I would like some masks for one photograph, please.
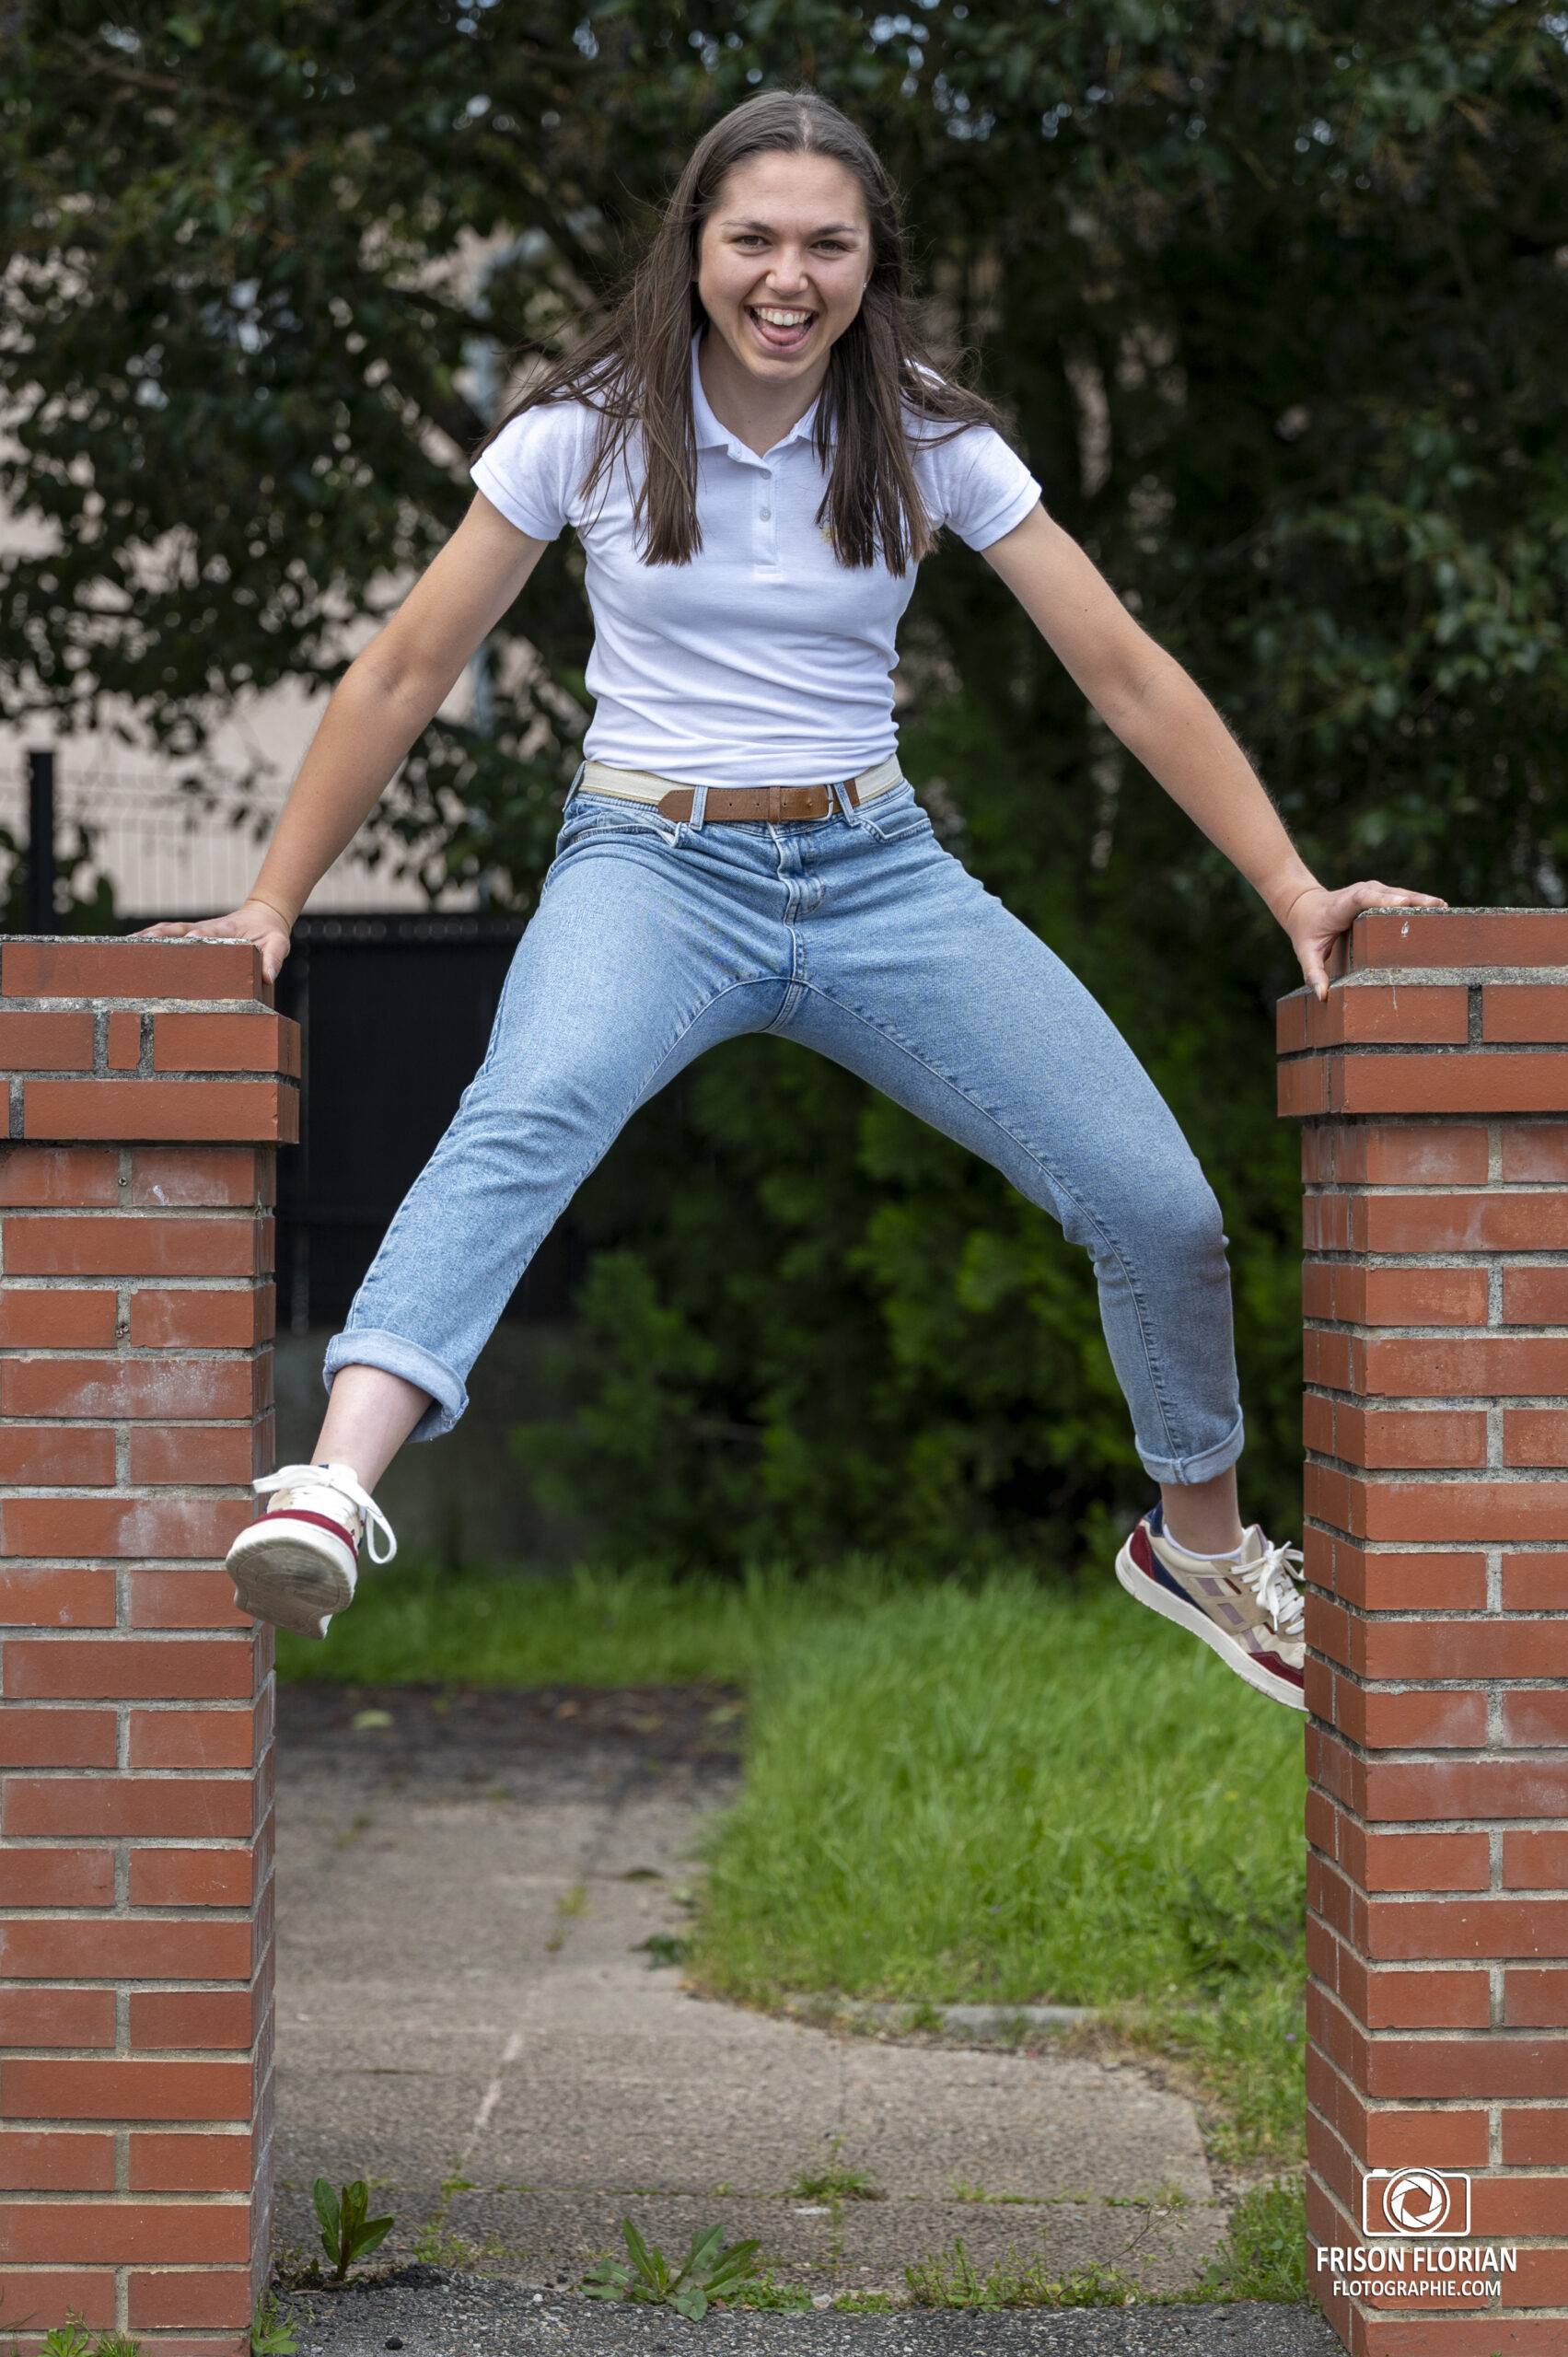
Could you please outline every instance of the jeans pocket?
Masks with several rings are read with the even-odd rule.
[[[864,806],[862,823],[881,842],[894,842],[934,832],[931,819],[915,796],[912,784],[903,779]]]
[[[578,790],[572,795],[562,819],[556,842],[560,849],[590,837],[653,838],[673,847],[685,838],[687,822],[669,818],[654,805],[621,796]]]

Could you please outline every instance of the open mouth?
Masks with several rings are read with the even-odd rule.
[[[786,353],[800,349],[808,339],[815,323],[815,314],[785,307],[747,307],[746,311],[758,341],[769,351]]]

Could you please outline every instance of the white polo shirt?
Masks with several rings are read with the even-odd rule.
[[[720,424],[703,392],[697,359],[700,328],[690,346],[702,547],[687,564],[645,564],[635,546],[628,462],[643,467],[642,429],[633,426],[619,463],[585,503],[577,488],[591,460],[598,412],[581,401],[537,406],[512,419],[470,468],[474,484],[521,531],[549,541],[570,523],[581,537],[595,637],[585,677],[596,704],[582,752],[616,766],[651,770],[689,784],[802,784],[854,774],[897,749],[892,686],[897,626],[913,590],[915,566],[898,577],[879,561],[868,570],[841,565],[815,517],[828,482],[811,443],[817,403],[762,457]],[[944,444],[923,447],[928,428],[905,406],[916,477],[929,517],[980,551],[1010,531],[1041,498],[1040,483],[992,427],[970,425]]]

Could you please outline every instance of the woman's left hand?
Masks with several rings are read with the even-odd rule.
[[[1388,885],[1376,880],[1363,880],[1333,891],[1318,885],[1305,888],[1278,917],[1297,954],[1305,978],[1320,1002],[1327,998],[1329,985],[1325,964],[1335,942],[1362,910],[1374,907],[1400,906],[1444,908],[1449,904],[1438,896]]]

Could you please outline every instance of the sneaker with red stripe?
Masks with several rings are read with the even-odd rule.
[[[1290,1567],[1304,1561],[1301,1548],[1269,1542],[1259,1525],[1249,1526],[1237,1559],[1215,1560],[1189,1552],[1171,1538],[1163,1524],[1163,1501],[1158,1501],[1137,1523],[1116,1558],[1116,1574],[1121,1586],[1140,1602],[1199,1637],[1249,1685],[1284,1705],[1304,1712],[1304,1605]]]
[[[259,1518],[237,1536],[226,1559],[239,1609],[254,1619],[323,1640],[331,1619],[352,1602],[356,1587],[359,1546],[368,1527],[370,1561],[383,1563],[394,1558],[398,1546],[388,1519],[347,1464],[325,1462],[291,1465],[253,1480],[251,1487],[271,1501]],[[376,1552],[375,1535],[378,1529],[389,1542],[384,1555]]]

